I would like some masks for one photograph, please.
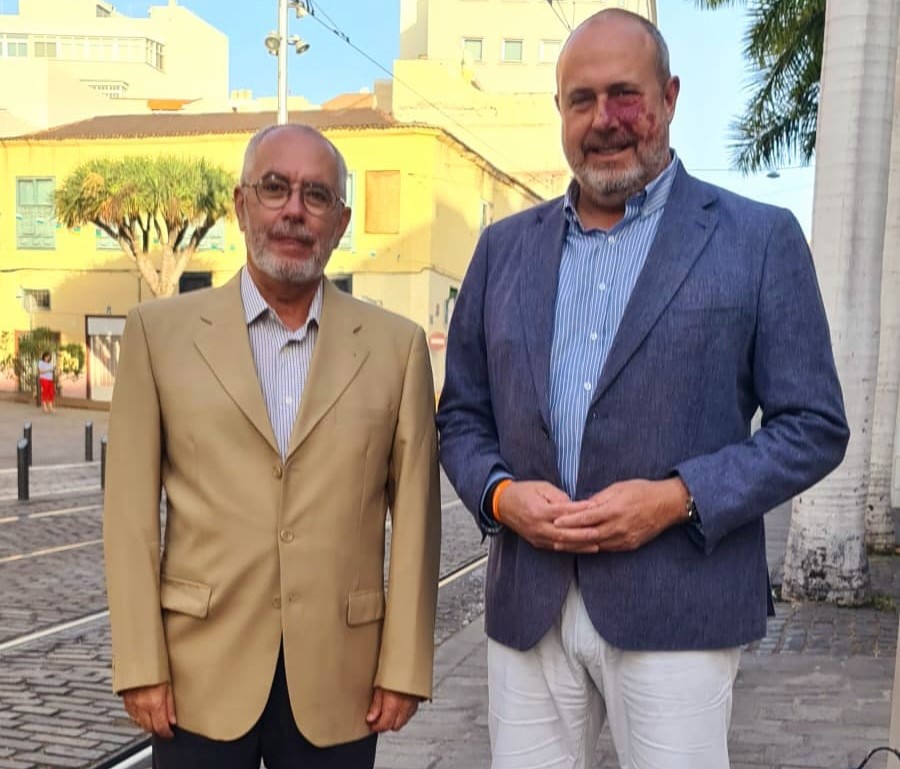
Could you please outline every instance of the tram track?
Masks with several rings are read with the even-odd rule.
[[[15,569],[17,563],[34,563],[41,578],[58,567],[51,554],[58,553],[61,560],[68,551],[73,551],[72,558],[95,560],[92,549],[102,542],[92,528],[82,528],[78,522],[81,517],[93,527],[102,504],[96,497],[39,503],[37,508],[12,510],[5,517],[0,507],[0,533],[4,533],[7,544],[18,543],[14,553],[0,556],[0,574],[6,565]],[[470,621],[472,615],[461,607],[474,600],[471,596],[480,595],[479,577],[487,559],[486,548],[469,535],[471,520],[461,501],[447,494],[441,502],[441,512],[445,522],[445,536],[442,559],[445,564],[438,582],[441,605],[436,643],[440,645],[458,627]],[[79,650],[108,647],[107,631],[108,613],[101,591],[94,600],[81,599],[81,607],[75,616],[44,617],[58,623],[41,625],[33,620],[16,628],[19,635],[0,641],[0,665],[28,666],[28,660],[36,654],[44,655],[46,649],[60,649],[60,659],[65,659],[76,648],[75,656],[87,653]],[[91,769],[145,769],[150,766],[150,739],[135,732],[133,742],[115,747],[110,744],[108,754],[90,764]],[[15,599],[10,605],[14,624],[17,616],[27,610],[28,604]],[[37,538],[42,523],[48,526],[46,537]],[[21,590],[31,591],[26,578],[19,580]],[[68,543],[54,545],[53,538],[70,539]],[[34,705],[43,705],[39,696]],[[57,520],[61,526],[49,528]],[[388,520],[388,538],[392,531]],[[58,537],[65,531],[70,537]],[[78,692],[81,697],[94,695]],[[48,567],[38,565],[47,560]],[[31,573],[16,571],[17,575]]]
[[[9,650],[77,628],[88,625],[106,618],[109,613],[107,609],[78,617],[59,624],[27,633],[0,643],[0,654]],[[449,570],[440,576],[438,585],[439,589],[443,588],[474,571],[486,562],[488,554],[480,554],[463,562]],[[98,540],[86,544],[97,544],[103,540]]]
[[[144,737],[105,759],[101,762],[93,765],[90,769],[135,769],[147,766],[152,754],[151,742],[149,737]],[[480,554],[449,570],[440,577],[438,585],[439,589],[443,588],[464,577],[484,565],[487,560],[487,554]]]

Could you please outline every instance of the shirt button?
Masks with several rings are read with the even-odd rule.
[[[283,474],[283,467],[279,464],[273,465],[273,476],[277,479],[282,478]]]
[[[293,532],[288,529],[283,529],[280,533],[280,538],[282,542],[288,543],[292,541],[294,537]]]
[[[293,400],[291,396],[286,396],[284,402],[289,405],[292,404]]]
[[[611,244],[615,244],[616,240],[616,236],[609,236],[608,239],[608,243]]]
[[[592,388],[592,384],[589,382],[585,382],[584,384],[584,388],[586,391],[590,391]]]
[[[595,330],[590,333],[590,340],[593,341],[597,341],[598,339],[598,334]]]
[[[281,607],[281,599],[280,597],[277,597],[273,598],[272,603],[273,608],[278,609],[282,608]]]
[[[601,282],[598,286],[599,291],[603,292],[607,289],[607,285],[605,282]]]

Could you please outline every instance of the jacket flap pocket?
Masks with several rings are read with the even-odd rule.
[[[349,594],[348,603],[347,623],[351,626],[372,622],[383,618],[385,609],[384,590],[375,589],[354,592]]]
[[[162,575],[160,589],[160,600],[162,608],[200,618],[207,618],[211,593],[210,586],[200,583]]]

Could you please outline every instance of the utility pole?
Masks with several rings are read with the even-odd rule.
[[[287,70],[288,20],[288,0],[278,0],[278,26],[277,73],[277,99],[278,103],[277,124],[282,125],[288,123],[287,98]]]

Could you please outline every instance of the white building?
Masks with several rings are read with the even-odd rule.
[[[624,8],[657,23],[656,0],[425,0],[400,0],[400,59],[396,61],[389,106],[396,119],[406,122],[422,122],[438,125],[456,135],[497,166],[547,196],[561,193],[570,176],[560,145],[559,118],[554,103],[556,62],[562,45],[572,29],[594,13],[607,8]],[[381,98],[385,85],[375,89]]]
[[[228,41],[225,35],[173,0],[164,6],[151,7],[147,19],[125,16],[104,0],[19,0],[18,14],[0,14],[0,135],[13,135],[106,114],[134,114],[157,110],[182,109],[202,99],[223,104],[228,98]]]

